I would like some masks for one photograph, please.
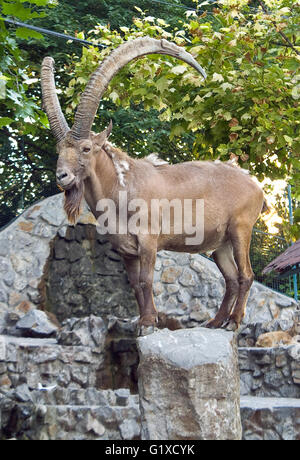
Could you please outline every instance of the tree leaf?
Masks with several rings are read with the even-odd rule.
[[[178,65],[174,67],[172,67],[171,72],[177,75],[183,74],[187,69],[187,67],[183,65]]]
[[[8,117],[0,117],[0,128],[4,128],[2,127],[7,126],[11,124],[14,120]]]
[[[110,93],[109,96],[111,100],[115,103],[119,98],[119,96],[117,92],[115,91],[114,91]]]
[[[291,145],[293,141],[293,139],[287,135],[285,135],[283,136],[288,145]]]
[[[215,82],[223,82],[224,80],[223,76],[222,75],[215,72],[214,74],[213,72],[212,81]]]
[[[24,27],[21,27],[16,30],[16,35],[18,38],[27,39],[25,40],[32,38],[38,39],[42,39],[43,37],[43,35],[42,34],[38,32]]]

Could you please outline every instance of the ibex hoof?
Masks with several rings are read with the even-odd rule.
[[[240,326],[237,324],[235,320],[231,319],[224,325],[224,327],[227,331],[238,332]]]
[[[214,329],[219,328],[221,327],[222,323],[221,323],[214,318],[215,319],[213,319],[206,321],[200,325],[203,327]]]
[[[153,333],[158,330],[154,325],[147,326],[141,325],[139,329],[139,336],[144,336],[149,335]]]

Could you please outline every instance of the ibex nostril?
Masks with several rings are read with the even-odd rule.
[[[68,177],[68,174],[64,172],[65,173],[57,173],[57,174],[56,176],[59,181],[60,181],[65,178]]]

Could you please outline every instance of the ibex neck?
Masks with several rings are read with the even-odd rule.
[[[91,175],[85,182],[85,198],[95,217],[99,217],[96,209],[98,201],[104,198],[108,198],[114,200],[118,200],[118,190],[126,190],[127,185],[127,174],[132,166],[133,160],[125,153],[114,147],[110,143],[106,143],[101,153],[98,154],[96,163]]]

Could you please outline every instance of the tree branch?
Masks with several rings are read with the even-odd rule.
[[[287,43],[278,42],[272,41],[271,43],[275,45],[286,47],[291,48],[295,48]]]
[[[280,30],[278,32],[287,43],[291,49],[292,48],[296,53],[296,54],[300,56],[300,52],[295,48],[293,44],[285,34]],[[265,14],[269,14],[269,13],[264,4],[262,0],[258,0],[259,3],[261,7]],[[271,20],[272,23],[275,27],[277,31],[277,25],[275,21]]]

